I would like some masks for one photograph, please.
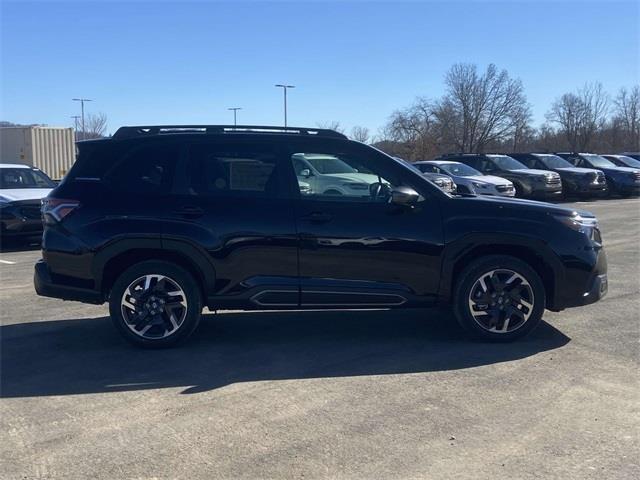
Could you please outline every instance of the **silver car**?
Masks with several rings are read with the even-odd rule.
[[[506,196],[511,197],[515,196],[515,189],[513,183],[506,179],[497,176],[485,175],[471,167],[461,162],[438,160],[414,162],[414,165],[424,173],[436,173],[446,175],[453,179],[458,188],[458,192],[463,193],[474,193],[480,195],[487,195]]]

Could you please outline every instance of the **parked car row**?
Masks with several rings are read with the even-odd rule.
[[[413,165],[426,175],[440,174],[449,176],[456,185],[458,193],[483,195],[514,196],[525,198],[544,199],[560,198],[566,196],[591,197],[601,197],[611,195],[640,195],[640,161],[628,155],[599,155],[587,153],[513,153],[509,154],[448,154],[431,161],[417,161]]]

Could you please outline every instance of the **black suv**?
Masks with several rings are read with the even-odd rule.
[[[534,169],[544,169],[557,172],[561,176],[563,191],[563,195],[573,195],[585,197],[600,196],[605,196],[608,192],[607,182],[604,173],[598,169],[576,167],[564,159],[554,154],[534,153],[512,153],[508,155],[522,163],[528,167]]]
[[[556,310],[597,302],[607,291],[606,260],[596,219],[591,214],[542,203],[512,199],[446,194],[409,166],[381,152],[329,130],[267,127],[188,126],[121,127],[112,138],[79,142],[77,163],[44,202],[43,259],[35,266],[35,288],[40,295],[100,304],[108,300],[113,324],[129,341],[146,346],[166,346],[185,339],[197,327],[204,305],[211,309],[283,309],[423,307],[441,302],[453,305],[457,319],[469,332],[487,340],[506,341],[525,335],[539,323],[545,308]],[[291,161],[303,154],[337,158],[372,177],[371,183],[357,194],[337,195],[308,190],[297,178]]]
[[[621,167],[616,165],[602,156],[596,154],[586,153],[558,153],[556,154],[578,167],[595,168],[603,171],[609,186],[609,192],[612,194],[629,195],[640,194],[640,169],[627,167]]]
[[[543,199],[556,198],[562,196],[562,182],[559,174],[548,170],[531,169],[509,156],[502,154],[449,154],[440,158],[440,160],[450,160],[464,163],[487,175],[502,177],[511,181],[514,185],[517,197]]]

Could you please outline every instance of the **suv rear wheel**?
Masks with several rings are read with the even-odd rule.
[[[145,261],[134,265],[122,273],[116,280],[111,291],[109,302],[110,314],[115,326],[126,339],[137,345],[147,347],[167,347],[185,340],[196,328],[201,317],[202,303],[200,291],[194,278],[186,271],[175,264],[163,261]]]
[[[463,328],[479,339],[500,342],[515,340],[531,332],[540,322],[545,306],[545,292],[543,284],[539,276],[529,265],[514,257],[497,255],[491,255],[480,259],[470,264],[459,276],[454,292],[454,311],[457,319]]]

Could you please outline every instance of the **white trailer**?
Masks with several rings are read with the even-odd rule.
[[[27,127],[6,127],[0,128],[0,163],[20,163],[36,167],[43,171],[53,179],[58,180],[62,178],[72,166],[75,160],[75,141],[73,128],[59,127],[25,126]]]

